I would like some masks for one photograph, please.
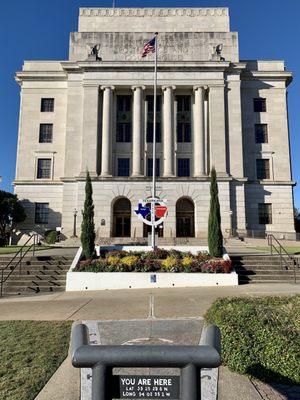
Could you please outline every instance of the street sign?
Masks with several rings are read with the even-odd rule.
[[[168,214],[167,201],[166,199],[161,199],[157,197],[149,197],[145,199],[140,199],[137,207],[134,211],[138,218],[148,225],[154,225],[155,227],[163,223]],[[153,222],[151,217],[152,207],[154,212]]]

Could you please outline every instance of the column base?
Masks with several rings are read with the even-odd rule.
[[[103,178],[112,178],[113,176],[114,175],[110,174],[106,173],[108,174],[104,173],[106,174],[102,174],[98,177]]]
[[[175,178],[175,174],[165,174],[164,173],[163,178]]]
[[[146,176],[143,174],[132,174],[131,177],[134,178],[143,178]]]

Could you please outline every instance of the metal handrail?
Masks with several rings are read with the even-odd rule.
[[[270,248],[271,255],[273,255],[273,249],[279,254],[280,258],[280,265],[282,269],[283,265],[284,258],[282,258],[287,256],[290,261],[292,262],[294,273],[294,280],[295,284],[297,280],[296,267],[300,268],[299,267],[299,265],[295,258],[289,254],[276,237],[272,234],[268,234],[267,236],[268,244]],[[276,242],[279,247],[279,251],[273,243],[273,239]],[[286,263],[285,262],[285,266],[289,269],[290,264]],[[282,254],[282,252],[284,253],[286,254]]]
[[[39,235],[37,234],[32,234],[25,243],[19,250],[12,258],[9,262],[4,268],[0,268],[1,272],[0,291],[0,297],[2,297],[3,291],[3,285],[18,266],[19,266],[20,270],[20,275],[21,273],[22,261],[25,256],[26,256],[28,252],[32,250],[32,256],[34,257],[35,253],[35,249],[38,242]],[[24,252],[23,250],[24,248],[33,237],[33,242]],[[19,256],[19,260],[16,264],[12,265],[13,261]],[[9,269],[10,270],[8,274],[4,277],[4,271],[5,271]]]

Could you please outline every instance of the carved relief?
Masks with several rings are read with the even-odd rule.
[[[227,16],[229,11],[225,8],[200,8],[196,9],[192,8],[180,8],[176,9],[158,8],[144,8],[114,8],[80,8],[80,16],[112,16],[110,17],[119,16],[137,16],[141,17],[148,16],[156,16],[160,17],[167,16],[182,16],[186,15],[191,17],[204,16],[210,15],[213,16]]]

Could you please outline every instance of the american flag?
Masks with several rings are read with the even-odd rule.
[[[145,44],[143,48],[142,57],[146,57],[148,53],[155,53],[156,49],[156,36],[153,38]]]

